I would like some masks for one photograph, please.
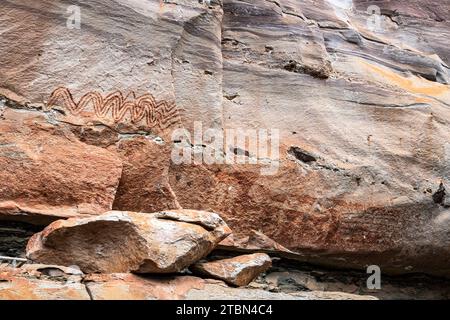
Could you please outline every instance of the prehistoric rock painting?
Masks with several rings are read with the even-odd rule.
[[[137,98],[134,92],[130,92],[125,98],[120,91],[113,92],[104,97],[100,93],[93,91],[87,93],[76,103],[69,89],[64,87],[60,87],[53,91],[47,104],[50,107],[59,105],[66,107],[72,115],[79,115],[81,111],[86,110],[91,106],[97,117],[102,118],[112,118],[115,123],[124,122],[126,118],[131,120],[131,123],[136,124],[144,120],[148,127],[157,127],[164,130],[172,125],[181,122],[179,111],[173,102],[163,101],[156,101],[154,97],[150,94],[145,94]]]

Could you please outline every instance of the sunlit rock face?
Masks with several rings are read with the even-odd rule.
[[[1,2],[0,109],[0,161],[14,172],[0,173],[17,180],[0,180],[0,203],[7,218],[45,215],[63,217],[112,209],[149,212],[185,208],[218,212],[233,230],[236,238],[248,236],[253,228],[299,255],[298,259],[335,266],[365,269],[366,265],[379,264],[383,271],[395,273],[420,272],[447,275],[450,265],[450,203],[448,194],[450,170],[450,98],[449,3],[433,1],[376,1],[375,6],[369,1],[307,0],[303,1],[213,0],[209,6],[195,1],[94,0],[79,6],[80,28],[73,24],[77,12],[69,1],[45,1],[6,0]],[[247,160],[257,159],[257,164],[208,164],[204,162],[177,164],[172,161],[173,130],[185,127],[194,136],[194,122],[201,122],[203,134],[208,128],[225,129],[279,130],[279,160],[265,176],[261,171],[267,166],[251,148],[227,141],[222,152],[242,154]],[[208,143],[192,141],[192,150],[202,151]],[[11,123],[21,123],[17,136],[11,133]],[[21,149],[22,159],[12,153],[11,148]],[[49,183],[35,184],[34,177]],[[39,133],[24,137],[26,131]]]

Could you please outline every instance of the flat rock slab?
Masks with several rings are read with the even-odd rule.
[[[185,210],[175,210],[155,213],[141,213],[114,211],[109,212],[102,215],[88,218],[73,218],[54,222],[41,232],[34,235],[30,240],[27,246],[27,257],[36,262],[69,266],[77,265],[84,273],[106,273],[121,272],[152,273],[169,273],[178,272],[204,257],[213,250],[218,243],[232,232],[218,214],[203,211]]]
[[[205,276],[222,280],[232,285],[239,286],[246,286],[260,274],[270,268],[271,264],[271,259],[267,254],[261,253],[255,253],[257,254],[244,255],[236,257],[208,262],[200,262],[191,267],[193,271]]]
[[[180,300],[184,299],[188,291],[193,289],[202,290],[205,285],[205,280],[197,277],[187,276],[168,276],[159,278],[151,277],[145,277],[127,273],[116,273],[114,274],[91,274],[84,279],[84,282],[94,300]]]
[[[20,268],[0,267],[0,300],[89,300],[90,298],[84,284],[81,283],[82,278],[80,272],[74,269],[50,265],[25,265]]]

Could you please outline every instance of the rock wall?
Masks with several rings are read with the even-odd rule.
[[[0,3],[0,95],[0,213],[3,219],[48,224],[56,218],[95,214],[113,209],[148,212],[185,208],[219,212],[233,230],[235,238],[246,237],[254,228],[295,253],[299,260],[335,266],[360,269],[375,263],[390,273],[421,272],[449,276],[450,264],[450,201],[447,194],[450,172],[450,80],[448,40],[450,29],[448,1],[412,1],[276,0],[213,0],[209,6],[198,1],[176,0],[167,3],[155,0],[96,0],[80,3],[80,28],[68,29],[73,1],[51,1],[5,0]],[[242,154],[248,162],[256,159],[257,164],[175,164],[170,154],[178,141],[171,136],[175,128],[185,128],[192,134],[198,122],[203,128],[228,129],[279,130],[279,164],[274,156],[268,162],[277,165],[272,175],[260,174],[267,165],[248,146],[228,141],[220,151],[223,155]],[[193,153],[205,151],[205,142],[189,141]]]

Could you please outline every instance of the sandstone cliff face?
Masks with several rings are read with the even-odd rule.
[[[380,14],[368,14],[371,2],[360,0],[276,0],[213,0],[210,6],[194,1],[93,0],[80,6],[80,29],[67,29],[69,1],[1,1],[0,110],[0,212],[4,219],[35,221],[44,217],[63,217],[104,212],[111,209],[148,212],[185,208],[219,212],[238,238],[247,236],[254,228],[295,253],[298,259],[341,267],[361,268],[376,263],[386,272],[424,272],[448,276],[450,268],[450,202],[445,189],[450,184],[450,74],[449,69],[450,3],[435,1],[376,1]],[[204,128],[278,129],[280,138],[280,164],[274,175],[261,175],[264,164],[175,164],[171,159],[173,129],[186,128],[192,133],[197,120]],[[256,156],[230,142],[221,150],[226,154],[242,152],[249,159]],[[192,141],[192,151],[203,150],[203,145]],[[158,113],[148,113],[149,106],[157,106]]]

